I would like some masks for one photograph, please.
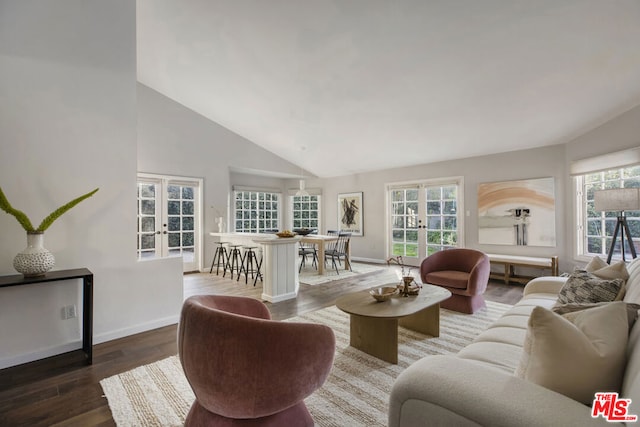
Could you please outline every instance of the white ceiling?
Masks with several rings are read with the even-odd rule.
[[[148,0],[138,0],[138,81],[317,175],[325,177],[564,143],[640,103],[640,1],[634,0]]]

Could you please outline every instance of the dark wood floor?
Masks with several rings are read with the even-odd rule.
[[[176,354],[176,324],[94,346],[92,366],[85,366],[78,351],[19,366],[0,370],[0,426],[111,426],[115,425],[99,382],[102,379]],[[274,319],[280,320],[333,305],[337,297],[344,293],[370,288],[395,279],[395,269],[385,267],[384,271],[316,286],[301,285],[299,296],[295,299],[268,305]],[[255,287],[213,275],[197,273],[184,276],[185,297],[195,294],[216,294],[243,295],[260,299],[261,290],[260,283]],[[491,282],[485,294],[486,299],[509,304],[513,304],[521,298],[523,286],[519,285],[505,285],[498,282]]]

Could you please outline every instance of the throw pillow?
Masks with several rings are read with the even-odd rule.
[[[610,302],[600,302],[602,303],[578,304],[565,304],[553,307],[552,311],[557,314],[561,315],[571,321],[574,316],[574,313],[582,310],[602,306],[606,304],[610,304]],[[631,330],[639,315],[638,310],[640,310],[640,304],[630,303],[624,303],[627,309],[628,330]]]
[[[626,267],[626,263],[624,261],[620,261],[614,264],[610,265],[596,255],[585,267],[586,271],[591,273],[600,278],[605,279],[621,279],[626,282],[629,277],[629,273]],[[626,291],[624,283],[615,299],[617,301],[622,300]]]
[[[607,279],[621,279],[625,281],[630,277],[626,267],[626,263],[624,261],[620,261],[610,265],[596,255],[585,267],[586,271],[591,273],[600,278]]]
[[[572,303],[593,303],[614,301],[618,295],[624,283],[622,279],[602,279],[584,270],[575,270],[569,277],[561,289],[558,295],[557,305]]]
[[[592,404],[595,392],[610,391],[619,392],[625,368],[625,357],[628,331],[627,326],[627,310],[623,302],[613,303],[576,312],[576,316],[570,321],[542,307],[534,308],[530,317],[521,360],[514,375],[565,395],[587,405]]]

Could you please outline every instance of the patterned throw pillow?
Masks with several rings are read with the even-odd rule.
[[[614,301],[624,283],[623,279],[602,279],[584,270],[576,269],[569,277],[561,289],[558,296],[557,305],[573,303],[593,303]]]

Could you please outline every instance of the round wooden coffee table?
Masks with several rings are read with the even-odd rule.
[[[371,355],[391,363],[397,364],[398,358],[398,325],[435,337],[439,336],[439,303],[451,296],[451,292],[441,287],[425,284],[418,295],[405,297],[396,295],[384,302],[378,302],[369,294],[369,290],[356,292],[339,297],[336,302],[337,307],[350,315],[350,345]],[[380,286],[396,286],[395,282]]]

